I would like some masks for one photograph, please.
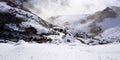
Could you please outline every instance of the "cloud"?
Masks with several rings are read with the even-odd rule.
[[[32,1],[28,1],[30,2],[25,5],[32,11],[40,16],[45,19],[50,17],[52,16],[65,15],[69,15],[84,14],[90,14],[100,10],[103,10],[105,7],[110,6],[120,6],[120,0],[30,0]]]

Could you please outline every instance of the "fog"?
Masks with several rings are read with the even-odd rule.
[[[40,16],[41,18],[46,19],[52,16],[67,15],[74,15],[87,14],[91,14],[97,11],[103,10],[105,8],[109,6],[120,6],[120,4],[119,0],[31,0],[27,3],[25,3],[25,6],[28,8],[34,13]]]

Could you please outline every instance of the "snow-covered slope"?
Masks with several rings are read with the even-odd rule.
[[[45,24],[48,24],[44,22],[41,18],[29,12],[25,11],[21,9],[15,8],[15,7],[12,7],[8,5],[5,2],[0,2],[0,11],[1,13],[9,13],[9,14],[14,14],[15,16],[12,17],[18,17],[18,18],[21,18],[21,20],[23,19],[25,21],[25,20],[28,20],[28,21],[24,22],[21,23],[22,26],[27,27],[31,26],[35,28],[38,29],[37,31],[38,31],[38,33],[42,33],[42,31],[45,32],[45,29],[47,33],[47,29],[46,29],[43,27],[41,25],[43,24],[45,26]],[[38,29],[38,27],[42,29]],[[13,29],[16,29],[16,28],[13,28]],[[2,20],[1,23],[2,23]],[[11,28],[12,28],[12,25]],[[41,23],[41,25],[40,24]],[[9,24],[8,24],[10,26]],[[41,30],[43,30],[41,31]],[[47,26],[46,26],[47,27]],[[40,30],[40,31],[39,30]]]
[[[88,41],[84,43],[91,43],[89,42],[97,44],[101,43],[99,44],[106,43],[111,43],[112,39],[111,40],[107,40],[103,38],[102,40],[102,37],[108,37],[106,36],[101,36],[103,32],[104,35],[104,32],[104,31],[108,30],[112,28],[120,27],[120,13],[119,15],[120,9],[119,11],[120,7],[112,6],[111,7],[107,7],[101,11],[97,11],[96,13],[92,14],[76,15],[63,15],[49,18],[48,20],[52,21],[51,22],[51,23],[61,26],[65,27],[69,35],[70,34],[74,36],[72,37],[77,37],[79,41],[80,40],[82,40],[78,38],[85,38],[81,41],[86,41],[88,37]],[[107,42],[102,42],[105,40]],[[116,39],[118,40],[120,39],[117,39],[117,36]],[[114,36],[116,34],[115,32]],[[112,37],[113,36],[109,37],[112,38]],[[109,32],[108,34],[110,34]],[[119,29],[118,30],[119,32]]]
[[[24,7],[20,8],[19,7],[21,6],[12,6],[15,4],[11,2],[0,2],[0,29],[1,27],[0,32],[0,39],[9,40],[16,42],[22,39],[22,40],[29,41],[35,41],[35,40],[40,42],[41,40],[46,41],[44,40],[48,38],[42,35],[46,35],[47,33],[47,35],[54,34],[55,32],[50,30],[50,29],[53,25],[45,21],[38,16],[34,14],[28,10],[26,9],[27,10],[23,10],[25,9]],[[10,3],[11,3],[11,5],[7,4]]]
[[[98,46],[94,46],[78,45],[71,44],[65,45],[67,44],[59,45],[41,44],[31,43],[33,44],[22,42],[20,43],[18,44],[20,45],[14,44],[0,44],[0,60],[119,60],[120,58],[120,50],[119,46],[120,44],[111,44]]]
[[[111,28],[103,32],[102,35],[103,39],[110,41],[114,42],[112,41],[116,42],[120,42],[120,26],[118,27]]]

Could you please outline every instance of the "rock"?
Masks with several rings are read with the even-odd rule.
[[[0,2],[0,39],[4,40],[3,42],[11,41],[16,42],[18,42],[20,40],[24,40],[28,42],[34,41],[40,43],[46,42],[50,42],[51,40],[51,38],[46,37],[49,35],[56,35],[56,32],[49,29],[52,29],[53,25],[45,21],[36,15],[28,11],[21,8],[14,7],[6,4],[2,2]]]
[[[118,13],[116,12],[120,12],[119,8],[118,7],[114,7],[110,8],[112,7],[108,7],[106,8],[102,11],[100,11],[90,15],[85,18],[86,20],[84,21],[88,22],[92,22],[91,23],[87,25],[88,26],[83,28],[88,28],[87,32],[81,31],[74,34],[75,39],[76,38],[84,44],[91,45],[96,45],[101,44],[99,45],[111,43],[115,42],[113,41],[108,41],[108,39],[101,39],[103,38],[101,35],[102,34],[107,30],[111,29],[109,28],[115,28],[113,27],[119,26],[119,18],[120,18]],[[110,33],[109,31],[108,35]],[[85,24],[87,23],[82,23]],[[106,36],[103,37],[105,38]],[[115,35],[114,33],[113,35]],[[108,36],[107,38],[109,38]],[[117,24],[114,24],[115,23]]]
[[[97,12],[94,14],[87,17],[87,20],[95,20],[89,25],[90,29],[90,33],[94,34],[92,35],[94,36],[98,35],[103,32],[104,28],[103,30],[102,26],[99,26],[99,22],[100,23],[105,21],[105,19],[110,18],[116,18],[118,15],[112,8],[108,7],[103,10],[104,11]]]

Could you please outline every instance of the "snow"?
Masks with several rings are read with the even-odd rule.
[[[23,20],[28,20],[26,21],[21,23],[18,25],[22,24],[20,25],[25,28],[32,27],[34,27],[37,31],[38,34],[44,33],[48,33],[48,29],[44,27],[40,24],[40,21],[43,25],[44,23],[42,20],[42,19],[35,15],[29,12],[25,11],[24,10],[13,7],[12,7],[8,5],[4,2],[0,2],[0,12],[9,13],[11,13],[12,15],[12,13],[16,14],[16,17],[21,18],[25,19]],[[19,31],[19,28],[14,24],[6,24],[8,27],[13,29]]]
[[[72,31],[70,32],[78,33],[82,31],[83,32],[90,33],[90,29],[93,27],[89,27],[91,26],[89,25],[96,24],[96,26],[100,26],[100,29],[101,27],[103,31],[107,30],[108,29],[116,27],[120,25],[120,15],[119,15],[116,17],[106,18],[102,20],[104,21],[100,22],[96,22],[96,19],[87,19],[87,17],[93,15],[91,14],[85,14],[81,15],[65,15],[53,17],[52,17],[47,20],[56,25],[57,25],[61,26],[66,27],[70,30]],[[80,23],[83,21],[86,21],[84,23]]]
[[[120,27],[116,27],[112,28],[105,30],[102,34],[103,39],[110,41],[112,41],[119,42],[120,40]]]
[[[120,58],[120,48],[119,46],[120,44],[114,44],[102,45],[94,46],[80,45],[76,45],[72,46],[71,44],[63,44],[59,45],[49,44],[43,44],[31,43],[27,43],[22,41],[21,43],[23,44],[18,43],[20,44],[19,45],[13,44],[1,43],[0,46],[0,60],[119,60]]]
[[[120,6],[120,0],[99,0],[101,1],[95,0],[73,0],[75,1],[69,0],[43,0],[45,1],[39,0],[40,1],[36,0],[31,0],[28,4],[34,5],[32,7],[26,6],[28,8],[34,13],[35,13],[40,16],[47,21],[53,24],[58,25],[63,27],[67,27],[69,29],[69,33],[73,32],[71,33],[75,34],[74,33],[86,32],[84,33],[90,33],[91,29],[91,27],[88,27],[94,23],[98,26],[100,26],[100,29],[101,27],[103,31],[104,31],[108,29],[116,27],[120,25],[120,20],[119,22],[120,16],[113,18],[106,18],[102,21],[104,22],[96,22],[95,21],[95,19],[91,20],[87,20],[86,17],[95,13],[95,12],[102,11],[107,7],[109,7],[113,8],[113,9],[118,15],[120,10],[115,8]],[[85,19],[85,23],[82,24],[81,22],[84,21]],[[70,38],[75,39],[71,37],[73,36],[69,37]],[[65,40],[67,39],[69,38],[65,38]],[[66,4],[61,4],[64,3]],[[115,7],[113,7],[114,5]],[[72,41],[74,41],[73,39]]]
[[[0,12],[5,12],[9,10],[6,10],[10,8],[8,5],[7,6],[5,2],[0,2]]]
[[[89,46],[91,45],[85,45],[78,41],[73,35],[75,33],[79,33],[81,29],[81,31],[87,32],[90,30],[88,26],[93,22],[95,22],[90,20],[86,23],[84,24],[80,23],[87,15],[85,14],[91,14],[97,11],[98,11],[102,10],[108,6],[120,6],[120,4],[118,0],[99,0],[101,1],[96,0],[90,1],[92,0],[73,0],[75,1],[69,0],[38,0],[32,0],[29,2],[36,3],[35,5],[34,3],[35,8],[29,8],[34,10],[30,10],[43,18],[49,20],[49,22],[68,28],[67,32],[69,32],[65,37],[63,40],[62,38],[64,34],[60,33],[60,35],[51,35],[46,37],[50,37],[53,40],[52,43],[48,43],[40,44],[33,42],[29,42],[29,43],[22,40],[16,43],[9,41],[7,42],[9,43],[0,43],[0,60],[120,60],[120,50],[119,43],[114,43],[103,45]],[[17,14],[17,17],[24,18],[26,19],[29,20],[21,23],[21,26],[28,27],[32,26],[33,27],[36,29],[37,29],[37,33],[40,34],[44,32],[45,33],[49,32],[48,31],[48,29],[40,25],[39,22],[42,22],[42,20],[38,20],[40,19],[35,15],[28,12],[24,11],[20,9],[9,7],[11,6],[6,5],[6,3],[0,2],[0,12],[9,12],[7,11],[11,8],[14,9],[20,14]],[[119,23],[120,16],[119,16],[115,18],[107,18],[102,21],[104,22],[99,22],[98,25],[103,27],[105,31],[100,35],[103,36],[99,38],[104,39],[111,42],[112,41],[119,41],[120,39],[120,26],[119,28],[120,22]],[[19,29],[16,25],[8,24],[7,24],[9,28],[11,28],[15,30],[19,30]],[[88,42],[92,39],[86,39],[85,43],[86,42],[90,43]],[[33,16],[32,18],[27,19],[29,16]],[[28,14],[28,16],[28,17],[22,15]],[[55,19],[50,19],[51,17],[55,17]],[[97,44],[98,40],[94,43]],[[19,12],[17,11],[21,10],[21,12]],[[68,41],[70,42],[72,43],[68,43]],[[80,15],[83,14],[85,15]],[[12,12],[14,12],[13,10]],[[55,21],[52,21],[53,20]]]
[[[120,16],[113,18],[107,18],[103,20],[105,21],[97,24],[102,27],[104,30],[107,29],[114,27],[120,26]]]
[[[34,21],[29,21],[31,22],[24,22],[20,23],[22,24],[22,26],[26,27],[30,27],[30,26],[34,27],[37,31],[37,34],[46,33],[48,33],[49,30],[46,28],[42,26],[38,23]]]
[[[14,24],[6,24],[7,27],[8,25],[8,27],[18,31],[20,29]]]
[[[53,39],[52,40],[52,42],[50,43],[54,44],[58,44],[58,45],[62,43],[63,43],[63,39],[61,38],[65,35],[62,33],[59,34],[61,35],[50,35],[46,37]]]

